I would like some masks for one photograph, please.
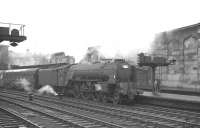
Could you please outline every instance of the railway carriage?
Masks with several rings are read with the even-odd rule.
[[[57,68],[41,69],[38,71],[38,87],[41,87],[45,85],[50,85],[59,93],[64,93],[64,91],[66,83],[66,75],[70,66],[71,65],[64,65],[66,66],[57,67]]]
[[[3,71],[3,85],[5,88],[9,88],[24,89],[32,89],[36,87],[35,84],[36,86],[38,81],[37,77],[37,73],[39,69],[37,68],[32,68],[30,69],[23,69],[7,70]],[[25,81],[26,79],[28,83],[22,84],[29,87],[23,87],[18,85],[20,85],[19,82],[23,82],[23,78]]]

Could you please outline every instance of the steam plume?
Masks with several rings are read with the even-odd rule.
[[[26,79],[25,78],[21,78],[16,81],[16,85],[17,85],[24,89],[24,90],[28,92],[32,91],[31,83]]]
[[[51,94],[55,96],[57,96],[58,95],[50,85],[46,85],[42,87],[38,90],[38,94],[40,95],[47,94]]]
[[[92,47],[88,47],[87,52],[85,56],[81,61],[80,63],[90,63],[99,62],[101,58],[105,58],[101,53],[99,49],[100,49],[100,46],[94,46]]]
[[[87,51],[84,57],[80,62],[81,63],[88,63],[103,62],[106,60],[104,59],[125,59],[127,61],[132,64],[136,64],[137,58],[137,52],[140,52],[137,50],[133,50],[129,52],[126,53],[128,54],[123,54],[119,51],[118,50],[115,54],[113,51],[113,55],[109,55],[105,53],[107,53],[107,49],[104,48],[100,46],[91,46],[93,47],[88,47]]]

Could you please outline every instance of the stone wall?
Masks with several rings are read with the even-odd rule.
[[[200,35],[200,24],[197,24],[193,25],[177,29],[165,32],[160,33],[156,36],[152,50],[153,54],[155,54],[166,57],[166,58],[171,59],[173,58],[177,60],[175,65],[171,65],[167,67],[158,67],[156,73],[156,77],[160,79],[162,79],[162,86],[173,87],[182,89],[186,89],[188,88],[194,90],[200,91],[200,39],[199,41]]]

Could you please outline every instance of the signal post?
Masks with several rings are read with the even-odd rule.
[[[168,60],[165,58],[164,57],[152,56],[145,55],[144,53],[139,53],[138,56],[138,65],[141,66],[148,66],[152,68],[152,78],[153,92],[155,92],[156,91],[155,86],[156,86],[155,84],[156,80],[155,79],[155,72],[157,67],[160,66],[168,66],[174,64],[175,64],[176,60],[172,59],[174,60]]]
[[[11,46],[15,47],[16,45],[17,47],[18,43],[22,42],[27,39],[25,35],[24,34],[24,29],[25,25],[21,24],[5,23],[0,22],[0,43],[4,41],[9,41]]]

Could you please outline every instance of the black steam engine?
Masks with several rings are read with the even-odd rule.
[[[2,87],[11,88],[15,88],[19,86],[15,85],[17,80],[24,78],[31,82],[31,86],[32,90],[36,90],[46,85],[51,85],[55,89],[57,93],[61,94],[68,95],[78,98],[87,99],[104,102],[109,101],[115,104],[119,103],[123,100],[133,100],[141,91],[137,88],[139,85],[146,84],[148,80],[144,79],[140,79],[137,75],[138,70],[140,70],[140,74],[141,76],[142,69],[135,66],[129,64],[123,60],[116,60],[111,62],[91,64],[79,64],[67,65],[55,68],[41,69],[37,68],[25,69],[5,70],[0,72],[1,85]]]
[[[137,95],[136,86],[135,87],[136,84],[134,80],[134,67],[123,61],[114,61],[116,62],[106,63],[86,64],[72,65],[69,70],[66,77],[67,86],[66,87],[66,93],[68,89],[69,90],[73,90],[74,91],[70,93],[76,97],[80,97],[83,98],[96,100],[103,101],[103,102],[108,100],[114,102],[112,103],[117,103],[124,99],[134,99],[134,96]]]

